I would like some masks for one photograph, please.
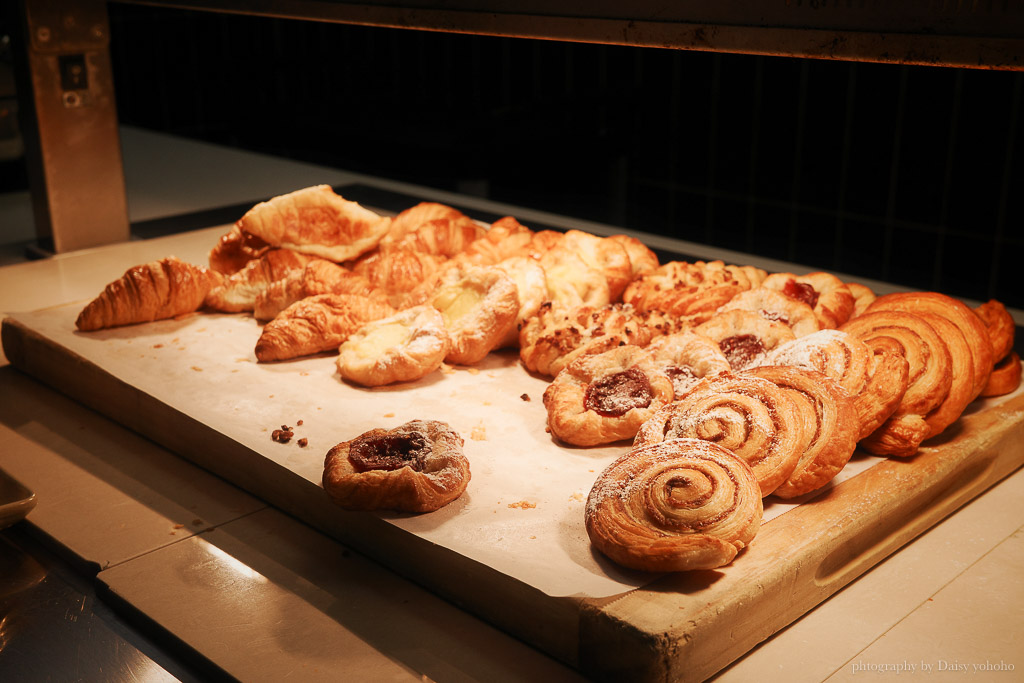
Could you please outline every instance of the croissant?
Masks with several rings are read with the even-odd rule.
[[[254,314],[258,320],[270,320],[291,304],[304,298],[320,294],[356,294],[369,296],[376,291],[366,278],[330,261],[322,259],[314,259],[305,265],[303,269],[289,271],[283,278],[276,279],[255,297]]]
[[[474,265],[493,265],[503,260],[516,256],[529,256],[533,231],[519,223],[515,218],[507,216],[494,221],[483,237],[471,243],[456,258]]]
[[[381,244],[381,249],[407,249],[445,257],[451,257],[465,250],[469,244],[482,237],[487,230],[468,217],[461,216],[453,218],[442,218],[429,221],[407,233],[400,239]]]
[[[260,361],[278,361],[338,349],[343,342],[366,323],[394,314],[394,309],[385,302],[358,295],[334,294],[323,294],[300,300],[284,310],[264,327],[255,347],[255,354]]]
[[[276,197],[253,207],[238,221],[239,228],[273,246],[286,248],[338,262],[353,259],[377,246],[390,227],[391,218],[382,216],[338,195],[328,185],[318,185]]]
[[[208,257],[210,269],[228,275],[232,274],[240,270],[249,262],[263,255],[271,247],[262,240],[243,232],[236,223],[229,232],[219,238],[218,242],[211,250]]]
[[[446,205],[434,202],[421,202],[404,210],[392,219],[387,234],[381,239],[380,246],[384,247],[396,243],[415,230],[428,223],[439,220],[457,220],[466,217],[459,210]]]
[[[394,306],[398,306],[408,299],[408,294],[421,288],[426,282],[431,281],[445,261],[443,257],[408,249],[389,249],[371,253],[357,260],[351,267],[354,272],[367,278],[373,287],[386,293]],[[423,303],[423,301],[405,302],[409,305]]]
[[[250,311],[254,309],[257,297],[273,282],[283,278],[293,271],[303,268],[313,257],[287,249],[271,249],[262,256],[249,262],[240,270],[225,278],[208,292],[205,302],[212,309],[224,312],[233,312]]]
[[[182,261],[171,256],[166,258],[131,268],[120,278],[107,285],[102,293],[83,308],[76,321],[77,329],[84,331],[92,331],[104,328],[138,323],[170,318],[198,310],[203,303],[207,293],[221,278],[220,274]]]

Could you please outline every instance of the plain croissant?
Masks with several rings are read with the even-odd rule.
[[[107,285],[103,291],[81,311],[76,321],[77,328],[82,331],[92,331],[105,328],[170,318],[198,310],[203,303],[208,291],[221,280],[221,274],[182,261],[172,256],[131,268],[123,276]]]

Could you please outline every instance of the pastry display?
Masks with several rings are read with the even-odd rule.
[[[417,380],[438,369],[449,352],[450,342],[442,314],[431,306],[422,305],[400,311],[394,315],[367,323],[352,334],[341,344],[336,364],[342,378],[364,386],[377,386]]]
[[[667,440],[633,449],[616,460],[598,476],[591,489],[585,508],[585,526],[593,546],[620,565],[644,571],[665,572],[712,569],[729,564],[754,537],[759,529],[763,513],[761,493],[754,475],[744,461],[728,450],[708,441],[681,438]]]
[[[671,379],[659,370],[650,354],[640,347],[626,345],[599,354],[582,356],[564,368],[546,389],[543,395],[550,432],[563,442],[579,446],[592,446],[633,438],[642,424],[660,408],[674,399]]]
[[[633,447],[643,446],[675,438],[693,438],[714,442],[739,456],[752,469],[763,497],[769,495],[792,474],[808,441],[806,431],[815,427],[801,419],[800,407],[792,395],[769,380],[730,372],[706,378],[687,394],[657,411],[637,432]]]
[[[816,490],[827,484],[846,466],[856,448],[860,427],[857,412],[852,398],[838,383],[816,371],[789,366],[762,366],[748,370],[741,374],[767,379],[782,389],[791,392],[800,413],[799,419],[803,422],[805,443],[799,450],[795,467],[785,480],[772,491],[774,495],[788,500]]]
[[[378,299],[358,295],[338,294],[323,294],[303,299],[286,308],[264,327],[255,346],[256,359],[263,362],[286,360],[328,351],[334,351],[352,334],[361,328],[365,323],[392,315],[396,312],[389,304]]]
[[[221,281],[220,274],[182,261],[171,256],[160,260],[133,267],[116,280],[108,284],[98,296],[86,305],[77,318],[76,327],[82,332],[171,318],[196,311],[201,307],[209,291]]]
[[[272,246],[286,248],[338,262],[351,260],[374,248],[389,230],[391,219],[377,214],[336,194],[330,186],[320,185],[302,189],[259,203],[246,212],[238,222],[238,226],[243,233],[252,235]]]
[[[347,510],[388,510],[417,513],[434,511],[454,501],[465,491],[471,478],[470,465],[463,452],[464,439],[446,423],[433,420],[413,420],[391,430],[379,428],[368,431],[351,440],[336,444],[326,455],[322,482],[325,491],[336,504]]]
[[[1021,358],[1013,351],[1015,324],[1006,307],[995,299],[973,308],[936,291],[877,295],[868,287],[821,272],[798,275],[715,261],[659,261],[658,255],[632,235],[601,237],[579,230],[530,229],[509,215],[487,226],[442,203],[422,202],[389,219],[342,197],[325,185],[302,189],[255,205],[210,249],[207,269],[171,257],[132,268],[83,308],[75,325],[84,332],[201,312],[253,313],[253,356],[262,363],[331,354],[332,386],[369,398],[450,381],[456,392],[479,390],[480,371],[525,371],[543,383],[544,439],[562,447],[623,449],[591,485],[583,520],[594,549],[618,564],[647,572],[711,569],[729,564],[752,541],[762,518],[763,497],[808,500],[842,473],[858,446],[871,455],[909,458],[920,452],[922,442],[948,432],[976,398],[1010,394],[1021,384]],[[323,488],[342,509],[430,512],[460,497],[471,480],[462,438],[445,422],[420,418],[390,430],[376,427],[332,448],[324,460]],[[430,408],[456,415],[462,406],[439,401]],[[293,432],[282,429],[272,439],[289,444]],[[285,374],[293,368],[261,366],[260,371]],[[482,421],[470,441],[486,441]]]

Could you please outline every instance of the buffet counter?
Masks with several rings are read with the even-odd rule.
[[[157,642],[173,643],[174,656],[197,662],[196,668],[243,680],[279,680],[298,675],[304,680],[582,680],[578,672],[245,491],[17,371],[4,360],[0,372],[0,468],[35,494],[35,505],[14,529],[45,540],[121,619],[144,626]],[[947,680],[1017,680],[1024,664],[1011,638],[1023,628],[1024,474],[1018,469],[720,672],[715,680],[846,680],[872,674]],[[514,215],[526,224],[609,233],[609,228],[458,195],[126,129],[122,132],[131,222],[171,231],[172,219],[254,202],[300,187],[323,183],[434,200],[494,215]],[[0,267],[0,312],[34,311],[88,300],[129,267],[169,255],[200,264],[226,225],[214,223],[196,229]],[[698,258],[748,262],[772,271],[798,267],[655,237],[649,246]],[[13,647],[23,635],[13,627],[4,632],[0,647]],[[0,577],[0,596],[17,590],[12,577]],[[35,677],[45,677],[55,664],[40,659]],[[96,677],[97,671],[79,670],[78,677]]]

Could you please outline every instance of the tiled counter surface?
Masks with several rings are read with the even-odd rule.
[[[575,672],[159,447],[5,366],[0,372],[0,466],[35,491],[39,502],[26,521],[69,551],[100,584],[232,676],[245,680],[437,680],[574,680]],[[773,680],[840,681],[899,675],[900,679],[1024,681],[1024,656],[1011,640],[1024,631],[1024,471],[1019,470],[718,675],[721,681]],[[286,188],[320,183],[379,182],[393,190],[416,193],[412,188],[329,170],[177,141],[129,129],[124,136],[133,221],[262,198]],[[202,231],[106,247],[0,268],[0,311],[30,310],[91,297],[127,267],[172,253],[200,263],[222,227]],[[187,172],[191,167],[223,169],[205,179]]]

